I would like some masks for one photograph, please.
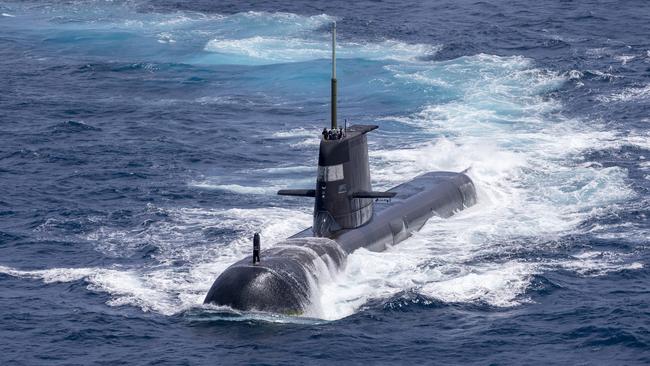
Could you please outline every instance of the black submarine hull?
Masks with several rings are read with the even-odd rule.
[[[226,269],[214,282],[203,303],[225,306],[244,311],[257,311],[296,315],[319,313],[313,300],[317,298],[319,283],[342,268],[348,254],[360,248],[376,251],[381,251],[406,239],[419,230],[433,216],[446,218],[463,209],[474,205],[476,201],[476,190],[470,178],[465,173],[443,172],[428,172],[389,190],[397,194],[388,202],[375,202],[373,217],[364,225],[356,228],[337,231],[326,237],[314,237],[312,228],[307,229],[261,252],[261,263],[253,264],[252,256],[243,259]]]

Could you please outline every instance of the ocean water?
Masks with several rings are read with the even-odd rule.
[[[0,365],[172,364],[545,364],[650,364],[650,199],[650,4],[644,1],[450,1],[277,1],[269,2],[44,0],[0,2]],[[311,200],[274,196],[279,188],[311,188],[314,183],[319,131],[329,123],[329,24],[334,20],[338,28],[339,120],[381,126],[369,136],[372,175],[376,189],[389,188],[428,170],[469,170],[478,190],[478,204],[449,219],[433,219],[414,237],[380,254],[361,249],[349,256],[345,270],[327,278],[313,302],[317,305],[304,317],[235,312],[200,304],[214,279],[228,266],[248,253],[253,232],[260,231],[267,247],[311,225]]]

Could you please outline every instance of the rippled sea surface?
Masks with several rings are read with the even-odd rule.
[[[253,2],[225,1],[4,1],[0,3],[0,364],[346,364],[650,364],[650,198],[650,3],[643,1],[365,1]],[[369,137],[372,175],[376,189],[388,188],[430,170],[469,170],[478,190],[478,204],[448,220],[432,219],[420,233],[381,254],[360,249],[349,257],[345,270],[323,285],[313,310],[303,318],[233,312],[200,304],[214,279],[228,266],[249,253],[252,232],[260,231],[266,247],[311,225],[311,200],[275,197],[279,188],[311,188],[314,183],[319,131],[329,123],[329,23],[338,21],[339,117],[351,123],[380,125]]]

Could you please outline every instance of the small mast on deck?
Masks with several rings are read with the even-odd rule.
[[[336,67],[336,22],[333,22],[332,29],[332,66],[331,89],[331,129],[337,129],[337,90]]]

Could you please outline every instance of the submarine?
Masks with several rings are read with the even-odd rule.
[[[475,186],[465,172],[432,171],[422,174],[387,191],[374,191],[372,187],[368,155],[367,134],[379,127],[375,125],[355,125],[339,128],[337,121],[336,37],[336,23],[332,27],[331,127],[323,129],[320,139],[316,184],[315,189],[285,189],[278,191],[278,195],[304,197],[314,199],[313,226],[261,251],[259,234],[254,235],[252,254],[233,264],[218,276],[206,295],[204,303],[227,307],[240,311],[256,311],[290,315],[313,314],[318,305],[314,301],[324,278],[334,275],[345,266],[346,257],[360,247],[373,251],[382,251],[406,239],[422,228],[430,217],[447,218],[462,210],[475,204],[477,199]]]

